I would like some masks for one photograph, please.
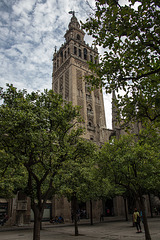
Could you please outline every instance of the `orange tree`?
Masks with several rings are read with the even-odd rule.
[[[137,0],[128,0],[127,4],[124,4],[123,1],[116,0],[96,0],[95,12],[88,18],[83,26],[86,30],[94,39],[96,44],[102,47],[104,51],[104,53],[99,64],[90,63],[90,67],[96,75],[94,74],[88,77],[88,81],[92,83],[93,86],[99,86],[104,87],[107,93],[115,91],[119,94],[119,90],[123,90],[123,96],[117,94],[117,104],[122,115],[125,121],[146,120],[152,122],[159,121],[160,115],[160,55],[160,29],[159,25],[160,19],[160,2],[156,0]]]
[[[67,103],[63,101],[62,97],[56,94],[52,91],[45,90],[43,93],[36,92],[28,93],[24,90],[22,91],[17,89],[10,84],[6,90],[1,89],[0,96],[3,102],[0,107],[0,151],[4,154],[0,158],[1,161],[0,166],[0,173],[3,178],[1,178],[0,183],[3,189],[6,184],[9,184],[6,180],[7,175],[12,172],[13,181],[10,183],[10,193],[13,189],[13,185],[16,181],[15,187],[20,188],[31,198],[31,205],[34,215],[34,227],[33,240],[40,240],[40,225],[46,200],[50,198],[56,191],[56,184],[55,177],[65,161],[68,160],[68,156],[70,147],[75,144],[79,137],[82,133],[82,129],[77,124],[81,122],[79,107],[73,107],[71,103]]]
[[[108,180],[107,179],[103,180],[99,177],[97,169],[97,162],[96,162],[99,152],[99,147],[94,143],[90,141],[83,139],[79,139],[76,145],[74,145],[70,148],[70,152],[69,156],[68,161],[64,162],[62,168],[58,170],[57,181],[59,184],[59,194],[67,197],[68,201],[71,201],[73,218],[75,227],[75,235],[77,236],[79,235],[77,219],[77,210],[78,202],[83,202],[90,201],[90,211],[88,212],[91,221],[91,225],[93,224],[92,213],[92,200],[98,200],[107,195],[112,188]]]
[[[104,144],[101,150],[98,163],[99,168],[97,169],[100,171],[99,175],[106,178],[118,188],[120,187],[124,193],[129,191],[135,198],[138,201],[140,209],[142,210],[146,240],[150,240],[151,238],[149,231],[146,214],[145,208],[144,195],[149,192],[154,192],[159,191],[160,173],[160,151],[159,153],[160,141],[159,136],[155,131],[154,136],[154,142],[153,139],[153,135],[151,137],[151,141],[146,141],[146,137],[146,135],[152,134],[146,130],[142,130],[139,135],[139,139],[137,136],[133,135],[122,136],[119,140],[113,139],[108,143]],[[149,139],[148,135],[147,139]]]

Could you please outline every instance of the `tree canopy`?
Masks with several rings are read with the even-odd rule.
[[[123,188],[134,192],[135,196],[138,197],[139,191],[145,193],[151,190],[159,187],[159,179],[160,175],[159,166],[160,162],[159,161],[159,142],[152,144],[150,144],[143,140],[135,141],[136,137],[134,135],[122,136],[119,140],[114,139],[112,142],[107,143],[102,147],[101,152],[100,163],[100,167],[106,176],[108,176],[110,180],[118,185],[123,187]]]
[[[34,220],[35,228],[33,239],[35,240],[39,240],[40,236],[40,221],[41,221],[46,200],[50,198],[56,191],[56,186],[55,177],[64,162],[69,160],[70,146],[75,145],[83,131],[79,124],[82,120],[79,111],[79,107],[73,107],[72,104],[64,101],[61,96],[56,94],[52,91],[45,90],[43,93],[37,92],[28,93],[24,90],[18,90],[10,84],[6,90],[1,89],[0,95],[3,102],[0,108],[0,150],[2,154],[0,158],[1,162],[0,161],[1,168],[0,173],[2,177],[0,183],[3,189],[5,184],[9,184],[12,191],[13,187],[13,184],[16,183],[15,187],[18,189],[22,189],[31,199],[31,206],[34,213],[35,221]],[[10,182],[6,181],[7,174],[11,174],[12,172],[13,181]]]
[[[79,139],[79,140],[76,145],[72,146],[72,148],[70,148],[70,155],[68,159],[68,162],[64,162],[62,167],[59,171],[59,173],[57,176],[59,183],[60,188],[59,189],[59,193],[66,196],[70,202],[70,199],[71,201],[73,195],[76,195],[77,199],[84,202],[89,199],[90,199],[91,195],[89,191],[89,184],[88,184],[91,180],[92,168],[93,168],[95,164],[95,160],[96,150],[97,146],[93,143],[87,140],[83,139]]]
[[[77,212],[79,209],[76,207],[78,206],[77,202],[85,202],[88,200],[92,199],[92,198],[95,193],[96,189],[94,189],[95,184],[94,183],[93,178],[92,180],[93,169],[95,165],[95,159],[97,147],[94,143],[85,139],[79,139],[79,140],[75,145],[70,148],[70,152],[69,156],[68,161],[64,162],[62,168],[58,170],[57,181],[59,183],[59,187],[58,194],[67,197],[68,201],[72,202],[71,203],[72,211],[71,209],[73,219],[75,224],[75,235],[78,235]]]
[[[138,201],[140,209],[142,210],[144,221],[144,226],[146,235],[146,239],[151,239],[147,222],[145,207],[144,199],[144,195],[150,192],[154,192],[159,189],[160,173],[160,163],[159,159],[160,155],[159,149],[160,145],[160,141],[159,136],[156,132],[154,137],[155,141],[150,141],[148,135],[146,140],[146,134],[150,134],[147,132],[142,130],[140,133],[138,138],[134,135],[121,136],[120,140],[114,139],[108,143],[104,144],[101,150],[100,154],[98,168],[99,166],[100,175],[109,179],[111,183],[116,184],[114,185],[121,188],[122,194],[126,192],[131,192],[135,199],[135,201]],[[153,137],[151,134],[151,139]]]
[[[0,197],[8,199],[9,198],[13,197],[18,189],[21,189],[22,185],[22,182],[24,186],[26,184],[25,179],[26,181],[26,172],[25,168],[21,167],[22,168],[15,168],[14,164],[12,164],[13,159],[11,155],[6,153],[4,150],[0,150]]]
[[[96,76],[92,75],[87,79],[95,86],[100,86],[105,87],[107,94],[113,90],[119,92],[119,90],[124,90],[124,96],[117,95],[122,112],[121,113],[127,120],[148,119],[151,121],[159,120],[160,116],[160,96],[159,92],[160,88],[160,28],[159,24],[160,20],[160,3],[156,0],[149,0],[143,1],[129,0],[125,5],[122,1],[106,0],[97,0],[95,11],[83,26],[94,39],[96,44],[104,48],[104,53],[100,60],[99,64],[90,63],[90,67],[96,74]]]

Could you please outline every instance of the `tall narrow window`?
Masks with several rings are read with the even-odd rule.
[[[74,54],[77,55],[77,49],[74,45]]]
[[[79,34],[77,34],[77,40],[80,40],[81,39]]]
[[[87,60],[87,50],[88,49],[84,48],[84,59]]]
[[[79,57],[81,57],[81,49],[79,49]]]
[[[61,64],[63,61],[63,52],[60,53],[61,59]]]

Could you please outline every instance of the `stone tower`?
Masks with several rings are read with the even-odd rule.
[[[96,47],[92,47],[85,43],[84,38],[85,34],[83,30],[81,30],[80,25],[73,11],[72,12],[73,15],[68,26],[68,29],[64,35],[65,41],[58,51],[55,50],[53,57],[53,70],[52,89],[57,93],[61,94],[66,101],[71,101],[73,105],[77,105],[82,106],[81,113],[85,123],[86,132],[84,137],[100,144],[106,140],[105,131],[106,128],[105,119],[104,105],[102,92],[98,89],[90,92],[89,90],[89,86],[83,78],[91,73],[88,66],[88,61],[98,63],[98,51]]]

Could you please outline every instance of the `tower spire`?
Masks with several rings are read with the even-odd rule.
[[[66,40],[66,42],[67,42],[72,39],[73,39],[83,42],[84,40],[84,36],[85,34],[83,30],[81,29],[80,28],[80,24],[77,19],[75,15],[76,12],[74,11],[69,11],[69,14],[72,14],[72,16],[69,23],[68,28],[68,29],[65,34],[64,36]]]

